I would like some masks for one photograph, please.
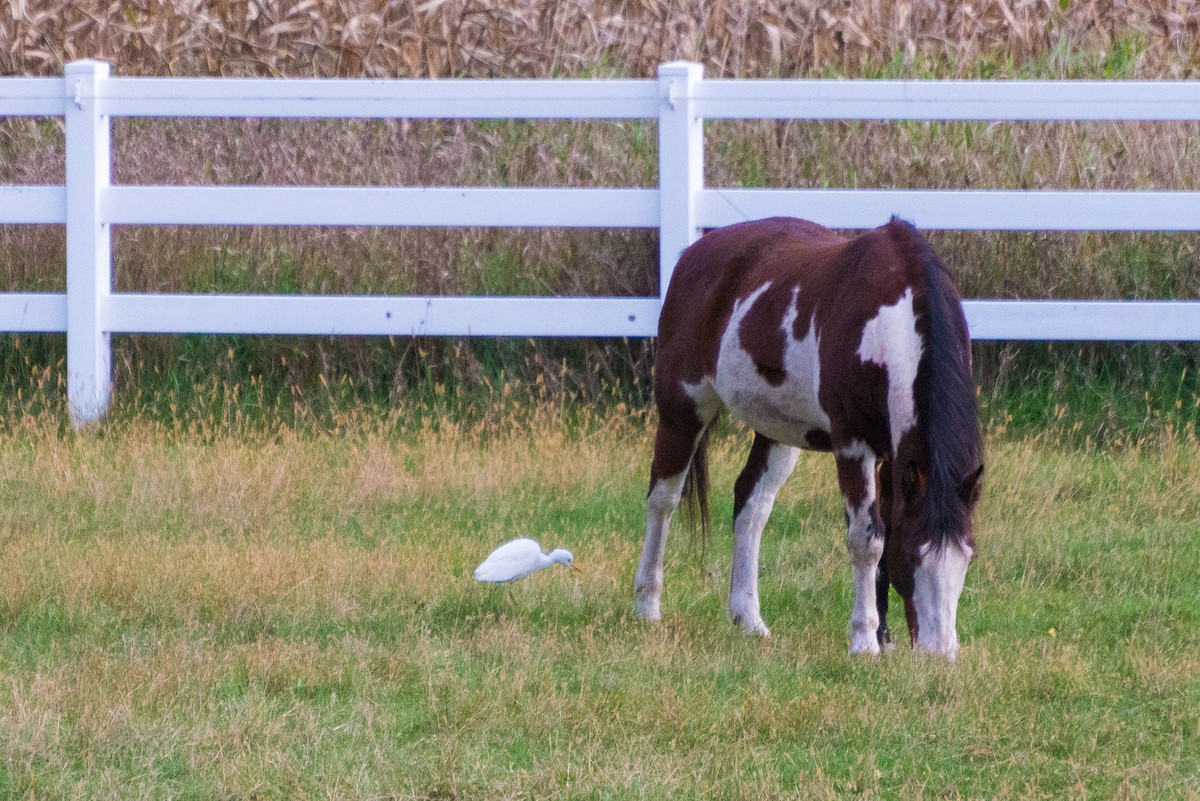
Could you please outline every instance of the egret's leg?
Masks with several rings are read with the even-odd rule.
[[[876,595],[878,566],[884,549],[884,529],[877,510],[875,476],[876,458],[874,452],[861,441],[853,440],[835,449],[839,484],[844,497],[848,526],[848,549],[854,571],[854,601],[851,619],[851,653],[879,654],[880,650],[878,635],[880,621]]]
[[[661,616],[661,597],[663,585],[663,565],[666,542],[670,520],[681,499],[689,465],[703,428],[697,420],[693,425],[689,419],[684,425],[661,424],[657,432],[649,493],[647,499],[647,528],[640,562],[635,581],[637,615],[645,619],[658,620]]]
[[[747,633],[769,636],[769,630],[761,618],[758,591],[759,557],[761,536],[779,490],[793,470],[798,459],[799,449],[780,444],[757,432],[747,462],[735,485],[734,530],[735,537],[729,600],[729,609],[732,620]]]

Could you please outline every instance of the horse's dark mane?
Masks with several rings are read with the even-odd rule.
[[[949,271],[928,243],[911,225],[903,223],[911,234],[922,269],[925,286],[924,351],[919,365],[916,392],[919,434],[925,443],[929,459],[924,510],[924,530],[928,532],[933,546],[940,549],[948,537],[959,537],[966,529],[966,516],[969,512],[959,495],[962,482],[982,465],[983,453],[974,383],[971,370],[969,336],[959,294]]]

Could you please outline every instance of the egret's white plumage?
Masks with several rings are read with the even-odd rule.
[[[474,579],[481,582],[506,582],[519,579],[539,570],[558,564],[563,564],[577,570],[573,563],[573,556],[568,550],[559,548],[545,555],[537,542],[528,538],[519,538],[498,546],[474,572]]]

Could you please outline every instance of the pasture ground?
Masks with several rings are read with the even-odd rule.
[[[351,421],[336,433],[257,429],[182,432],[147,422],[114,423],[86,438],[63,432],[58,422],[34,417],[7,425],[0,442],[0,798],[924,798],[1200,798],[1200,444],[1188,434],[1103,450],[1050,437],[989,433],[987,492],[976,521],[980,551],[959,610],[963,651],[953,666],[914,656],[905,645],[875,663],[846,656],[850,587],[840,504],[828,456],[806,455],[780,498],[763,547],[762,605],[775,636],[767,643],[737,635],[723,612],[729,560],[730,486],[749,442],[727,430],[714,444],[715,538],[701,559],[677,524],[669,550],[664,622],[648,626],[632,616],[632,577],[640,545],[650,435],[644,419],[620,409],[568,425],[549,406],[478,425],[396,426],[386,421]],[[574,549],[582,575],[556,568],[507,588],[477,586],[469,574],[491,547],[518,534]]]

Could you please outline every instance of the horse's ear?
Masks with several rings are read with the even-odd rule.
[[[984,471],[984,465],[981,464],[977,469],[964,478],[959,487],[959,495],[963,502],[969,507],[974,506],[979,499],[982,487],[982,479]]]
[[[901,492],[906,505],[912,506],[917,504],[921,499],[925,491],[926,478],[918,469],[915,463],[910,461],[905,467],[901,475]]]

